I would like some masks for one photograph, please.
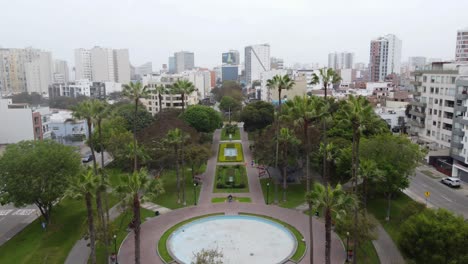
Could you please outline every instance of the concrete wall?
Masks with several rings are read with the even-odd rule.
[[[0,99],[0,144],[13,144],[23,140],[33,140],[34,138],[33,126],[32,117],[32,113],[31,109],[26,108],[18,109],[9,109],[7,105],[11,103],[11,99]]]

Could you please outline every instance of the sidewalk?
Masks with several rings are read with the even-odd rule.
[[[394,242],[379,222],[376,229],[378,235],[378,239],[373,241],[372,242],[379,257],[381,264],[403,264],[405,263],[404,259],[401,254]]]

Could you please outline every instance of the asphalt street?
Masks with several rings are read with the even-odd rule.
[[[17,208],[10,204],[6,205],[0,207],[0,246],[6,242],[25,227],[35,220],[40,214],[39,209],[35,205],[31,205],[23,208]]]
[[[465,219],[468,219],[468,184],[462,182],[462,187],[458,189],[456,188],[451,188],[441,183],[440,181],[442,177],[438,172],[435,172],[432,177],[426,175],[421,172],[421,169],[417,169],[415,175],[411,179],[410,186],[405,191],[412,199],[425,203],[426,201],[425,192],[431,193],[427,200],[428,207],[443,208],[447,209],[457,214],[463,215]]]

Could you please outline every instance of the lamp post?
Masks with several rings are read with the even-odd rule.
[[[116,244],[117,240],[116,242],[117,238],[117,235],[114,234],[113,236],[114,240],[114,249],[115,259],[115,263],[118,264],[118,260],[117,247],[117,242]]]
[[[195,183],[193,184],[194,188],[194,205],[197,205],[197,196],[196,189],[197,183]]]
[[[347,239],[346,242],[346,262],[349,262],[349,257],[347,256],[349,256],[348,252],[349,248],[349,232],[346,232]]]
[[[268,181],[267,183],[267,198],[266,203],[268,206],[269,202],[269,187],[270,185]]]

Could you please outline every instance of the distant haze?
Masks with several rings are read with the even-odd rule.
[[[283,58],[287,66],[297,62],[327,64],[327,53],[338,51],[355,52],[355,61],[368,63],[370,40],[379,36],[391,33],[403,40],[402,60],[406,61],[408,56],[420,56],[453,59],[455,51],[456,30],[468,27],[468,0],[329,0],[325,1],[307,0],[143,0],[17,0],[11,1],[5,0],[1,2],[0,36],[0,46],[6,48],[22,48],[29,46],[52,51],[54,58],[67,60],[70,65],[74,64],[73,49],[99,46],[130,49],[130,62],[136,66],[152,60],[154,69],[159,69],[163,63],[167,63],[168,57],[176,51],[186,50],[195,52],[195,66],[212,67],[221,64],[221,53],[230,49],[240,50],[243,62],[243,50],[246,45],[266,43],[271,44],[271,56]]]

